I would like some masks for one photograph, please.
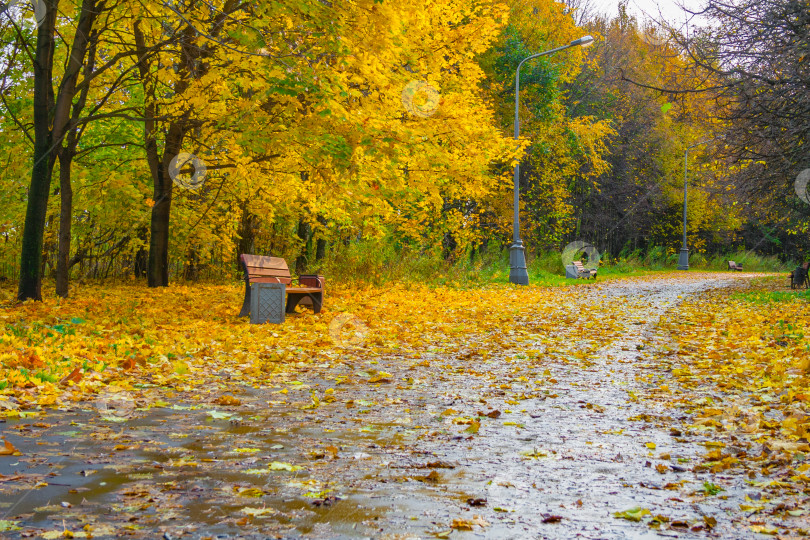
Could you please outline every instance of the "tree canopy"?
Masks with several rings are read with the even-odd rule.
[[[19,298],[39,298],[42,276],[56,276],[58,294],[67,295],[69,278],[117,276],[145,277],[151,287],[168,285],[171,276],[195,279],[209,268],[229,275],[240,252],[270,253],[294,260],[299,273],[353,242],[381,243],[435,257],[455,258],[483,245],[499,250],[508,243],[511,218],[511,170],[521,159],[521,218],[530,253],[558,250],[573,239],[584,239],[610,254],[657,247],[674,254],[680,237],[684,149],[696,143],[689,162],[689,243],[700,252],[752,247],[788,258],[807,254],[808,205],[790,193],[797,173],[807,167],[807,2],[709,2],[705,15],[717,23],[688,33],[637,21],[622,4],[615,16],[598,15],[590,7],[543,0],[442,1],[431,3],[363,0],[341,4],[312,0],[184,2],[43,0],[37,22],[31,6],[16,3],[0,17],[3,48],[0,128],[3,132],[0,219],[2,273],[20,279]],[[585,34],[595,35],[597,44],[532,60],[523,67],[520,98],[521,140],[512,141],[515,68],[524,57],[568,43]]]

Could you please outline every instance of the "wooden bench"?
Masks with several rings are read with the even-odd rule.
[[[581,261],[573,261],[572,265],[573,264],[577,271],[580,277],[586,277],[586,279],[590,279],[591,276],[596,280],[597,273],[597,269],[586,269]]]
[[[810,267],[810,262],[805,262],[800,266],[793,270],[790,275],[791,283],[791,289],[801,288],[802,286],[807,289],[810,288],[810,279],[808,276],[808,270]]]
[[[314,313],[319,313],[323,303],[324,280],[323,276],[315,275],[303,275],[298,278],[298,287],[290,287],[293,280],[286,261],[282,258],[242,254],[240,260],[245,273],[245,298],[239,317],[247,316],[250,312],[251,283],[284,283],[287,287],[286,313],[293,313],[299,302],[303,305],[311,304]]]
[[[728,270],[733,271],[741,271],[743,270],[743,266],[742,264],[738,264],[733,261],[729,260],[728,263]]]

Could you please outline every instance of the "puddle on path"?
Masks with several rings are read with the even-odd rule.
[[[670,431],[669,422],[680,412],[635,398],[664,376],[646,358],[643,345],[652,338],[658,318],[687,295],[733,283],[724,278],[614,282],[589,289],[570,305],[560,302],[560,312],[569,313],[571,326],[549,329],[539,320],[515,320],[536,330],[533,338],[507,347],[510,335],[499,335],[370,360],[352,352],[323,368],[297,376],[302,385],[271,388],[229,387],[242,405],[226,408],[191,400],[180,394],[162,406],[137,411],[132,402],[110,399],[102,410],[80,408],[0,424],[24,455],[0,460],[0,520],[18,521],[23,530],[3,533],[11,538],[50,531],[92,532],[93,537],[168,538],[415,538],[447,537],[453,523],[473,530],[452,530],[451,538],[569,538],[754,537],[728,519],[726,511],[736,507],[745,492],[729,484],[725,499],[695,497],[704,479],[691,468],[706,449]],[[661,530],[613,517],[613,513],[637,506],[670,519]],[[306,410],[313,389],[324,390],[331,386],[348,390],[334,393],[335,401]],[[359,374],[370,368],[396,374],[395,380],[369,386]],[[576,330],[586,323],[605,326],[600,339],[583,339]],[[620,317],[608,321],[600,304],[623,303]],[[160,397],[156,389],[135,396],[135,404],[147,405]],[[714,530],[702,525],[711,518],[718,523]]]

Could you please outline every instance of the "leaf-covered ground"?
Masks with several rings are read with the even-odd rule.
[[[397,285],[387,289],[330,289],[322,314],[297,313],[280,326],[253,326],[235,317],[241,304],[237,287],[177,287],[153,292],[126,286],[81,288],[75,299],[11,306],[11,289],[0,300],[0,416],[0,532],[11,537],[208,537],[285,538],[574,537],[593,538],[801,536],[808,530],[808,347],[804,332],[810,315],[806,298],[785,290],[784,279],[752,282],[751,275],[674,274],[553,289],[497,287],[466,290]]]

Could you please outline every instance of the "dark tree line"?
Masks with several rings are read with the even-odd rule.
[[[694,63],[701,68],[722,75],[724,84],[718,97],[726,101],[726,106],[718,109],[721,119],[728,124],[729,157],[737,162],[764,161],[767,167],[747,176],[751,180],[759,180],[751,190],[766,195],[774,188],[784,189],[786,179],[792,181],[799,171],[810,166],[810,149],[807,144],[810,131],[810,4],[805,0],[745,0],[733,2],[710,0],[704,14],[715,22],[715,26],[684,43]]]
[[[726,126],[724,142],[718,155],[729,164],[734,192],[750,211],[750,218],[743,231],[747,246],[766,252],[805,256],[810,252],[810,241],[807,234],[791,234],[790,230],[801,230],[810,218],[810,206],[795,194],[794,183],[799,173],[810,167],[810,5],[807,0],[710,0],[701,14],[713,23],[690,39],[682,39],[681,44],[697,68],[718,76],[723,84],[716,92],[718,120]]]
[[[663,194],[667,183],[674,184],[677,167],[672,165],[677,155],[683,156],[683,147],[698,141],[661,130],[659,109],[662,100],[674,103],[672,119],[684,127],[705,127],[706,138],[718,137],[702,149],[702,163],[714,161],[728,189],[704,190],[712,202],[741,206],[742,226],[719,223],[723,216],[717,216],[699,233],[704,247],[711,251],[740,247],[793,260],[810,254],[810,238],[803,232],[810,220],[810,205],[799,199],[793,185],[800,171],[810,168],[810,3],[806,0],[711,0],[701,11],[686,11],[693,16],[689,23],[675,30],[663,22],[651,29],[632,17],[622,4],[616,17],[593,16],[586,22],[592,30],[605,38],[592,49],[598,64],[585,70],[570,88],[569,105],[579,113],[612,119],[617,134],[610,140],[610,172],[597,179],[597,189],[574,190],[574,204],[579,215],[576,236],[592,239],[602,249],[615,253],[623,247],[632,249],[679,243],[679,208]],[[662,73],[653,67],[655,55],[678,58],[682,65],[678,73]],[[711,104],[705,108],[695,107],[695,101]]]

